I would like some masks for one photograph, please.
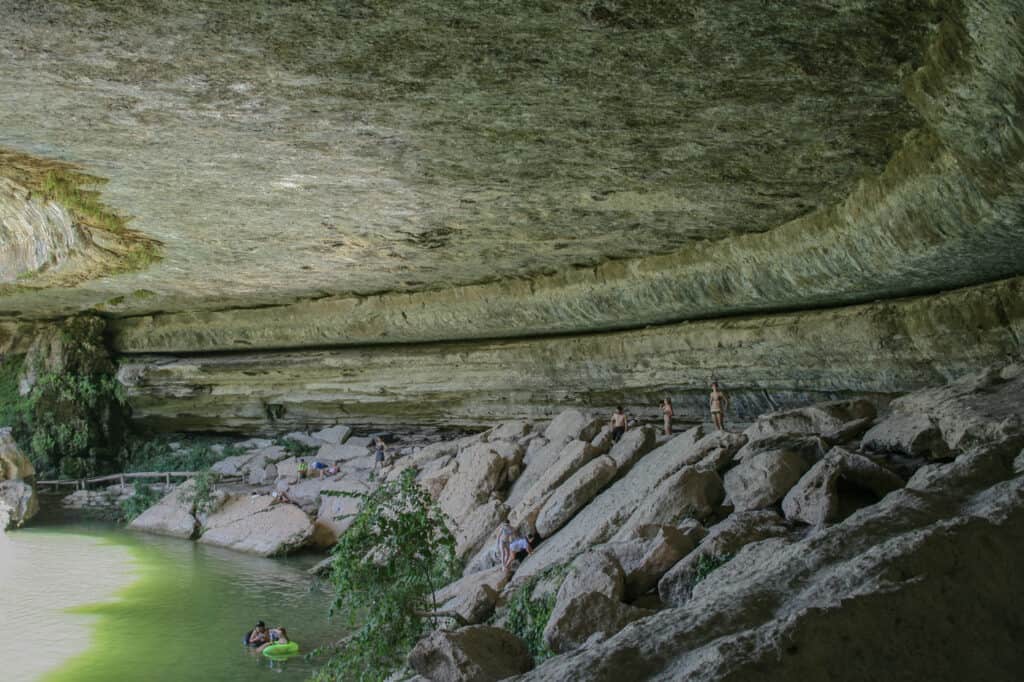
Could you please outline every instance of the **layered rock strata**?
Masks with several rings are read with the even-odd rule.
[[[284,352],[124,358],[119,376],[126,388],[136,421],[142,427],[171,430],[278,431],[334,422],[340,412],[349,423],[406,424],[487,424],[514,417],[542,417],[569,405],[588,405],[609,410],[620,402],[636,413],[654,416],[661,396],[671,394],[681,419],[703,418],[706,411],[706,385],[712,377],[722,382],[732,399],[728,418],[744,421],[774,409],[853,394],[892,394],[946,381],[986,365],[1021,356],[1024,351],[1024,277],[932,296],[819,311],[679,324],[641,330],[570,338]]]

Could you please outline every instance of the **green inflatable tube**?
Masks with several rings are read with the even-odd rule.
[[[295,641],[290,641],[287,643],[283,643],[273,644],[263,649],[264,656],[277,657],[293,655],[299,653],[299,646]]]

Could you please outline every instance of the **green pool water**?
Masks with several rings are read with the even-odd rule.
[[[276,560],[258,558],[185,541],[129,532],[112,525],[89,523],[60,523],[0,534],[0,618],[4,623],[4,636],[0,637],[0,678],[6,682],[104,682],[136,680],[177,682],[308,679],[318,663],[297,657],[278,663],[241,646],[242,635],[258,620],[284,625],[304,652],[339,638],[342,632],[326,618],[330,596],[304,572],[317,557]]]

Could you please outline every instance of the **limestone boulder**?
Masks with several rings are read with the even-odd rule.
[[[957,456],[951,463],[936,463],[923,466],[916,471],[907,482],[906,486],[908,490],[932,494],[940,494],[947,489],[978,488],[992,485],[1008,478],[1014,474],[1016,462],[1024,445],[1024,434],[1005,437],[997,442],[976,446]]]
[[[544,431],[544,438],[550,442],[563,443],[573,440],[590,441],[600,431],[606,420],[602,418],[573,409],[567,409],[556,416]]]
[[[446,461],[442,459],[433,460],[424,471],[417,475],[417,480],[422,487],[429,493],[432,499],[438,500],[446,485],[458,468],[458,461],[453,457]],[[440,463],[442,466],[435,466]]]
[[[680,527],[661,525],[649,525],[637,529],[630,540],[612,542],[598,547],[605,553],[614,556],[625,577],[625,599],[634,600],[657,586],[661,577],[686,555],[693,550],[706,533],[698,522],[691,521]]]
[[[242,469],[254,456],[250,453],[246,453],[240,455],[230,456],[220,460],[210,467],[211,471],[222,476],[231,477],[242,475]]]
[[[550,566],[569,561],[578,554],[593,546],[610,540],[661,482],[676,473],[687,464],[701,461],[715,441],[711,439],[705,440],[704,427],[696,427],[675,437],[638,460],[627,474],[614,482],[600,493],[553,536],[547,539],[527,558],[516,572],[515,581],[519,582],[542,572]]]
[[[493,612],[501,591],[507,583],[508,577],[507,573],[500,569],[484,571],[471,574],[449,585],[435,593],[434,598],[440,612],[449,612],[458,614],[467,624],[478,624],[488,619]]]
[[[583,466],[553,491],[538,513],[535,525],[537,533],[543,538],[550,536],[569,521],[576,512],[584,506],[606,485],[615,477],[617,470],[615,462],[610,456],[602,455]]]
[[[715,469],[701,465],[691,465],[683,468],[660,483],[638,506],[615,536],[615,540],[626,540],[641,528],[650,525],[677,525],[688,519],[704,520],[711,515],[724,498],[723,482]]]
[[[827,445],[840,445],[845,444],[860,438],[866,432],[870,429],[875,420],[869,417],[865,417],[848,422],[837,428],[830,431],[822,432],[821,437],[822,441]]]
[[[753,441],[749,441],[735,453],[734,461],[741,462],[752,456],[766,452],[781,452],[785,451],[794,452],[800,455],[809,463],[818,461],[828,449],[825,439],[812,434],[790,432],[783,432],[770,435]]]
[[[287,554],[304,547],[312,538],[314,527],[309,517],[294,504],[274,504],[274,498],[269,495],[233,495],[217,512],[206,519],[198,542],[262,556],[277,556]]]
[[[597,592],[587,592],[565,600],[557,600],[543,633],[545,641],[554,652],[563,653],[576,649],[595,636],[608,637],[617,633],[632,622],[653,615],[653,611],[637,608],[612,599],[605,595]]]
[[[246,483],[251,486],[261,486],[273,484],[278,476],[278,470],[275,464],[267,464],[261,468],[255,467],[250,465],[246,467]]]
[[[862,449],[874,452],[895,452],[912,457],[923,457],[933,459],[940,459],[950,455],[950,450],[936,421],[927,415],[919,414],[893,414],[881,421],[865,433],[861,442]]]
[[[490,540],[499,524],[508,516],[508,509],[506,505],[496,498],[492,498],[486,502],[476,507],[467,515],[454,520],[456,527],[455,537],[456,541],[456,553],[461,561],[471,556]]]
[[[285,434],[282,440],[291,441],[310,448],[315,448],[321,446],[325,442],[305,432],[299,431],[295,431]]]
[[[39,506],[35,488],[35,470],[31,462],[21,451],[14,439],[9,428],[2,428],[0,432],[0,532],[12,527],[19,527],[38,513]]]
[[[613,553],[595,549],[585,552],[573,560],[557,592],[557,602],[566,602],[579,595],[590,593],[599,593],[615,601],[621,601],[625,595],[626,577],[622,567]]]
[[[697,580],[698,570],[702,557],[721,559],[734,555],[746,545],[768,539],[786,536],[792,531],[782,517],[771,510],[736,512],[711,528],[694,550],[690,552],[670,569],[658,582],[659,597],[667,605],[680,606],[687,601]]]
[[[370,492],[370,487],[359,481],[347,479],[343,479],[329,483],[321,489],[315,523],[320,529],[321,545],[328,544],[334,544],[351,525],[362,504],[362,499],[357,495],[364,495]],[[325,490],[343,494],[324,494]]]
[[[486,625],[472,625],[453,631],[435,630],[418,642],[408,656],[408,663],[416,672],[433,682],[493,682],[527,672],[533,667],[533,661],[525,642],[506,630]]]
[[[489,499],[492,493],[498,489],[507,466],[507,460],[489,449],[473,449],[464,451],[456,457],[457,469],[448,480],[438,499],[439,506],[451,519],[456,520],[468,517],[475,508]]]
[[[1024,401],[1024,363],[1015,363],[991,368],[964,377],[945,386],[913,392],[894,400],[890,405],[892,416],[916,415],[926,417],[937,425],[950,452],[959,452],[978,446],[997,442],[1024,433],[1024,414],[1020,408]]]
[[[325,444],[320,446],[314,458],[320,461],[332,463],[347,461],[367,456],[368,448],[347,444]]]
[[[598,454],[586,440],[571,440],[561,449],[557,456],[537,478],[533,484],[512,508],[508,520],[515,526],[529,526],[533,524],[542,507],[556,489],[579,469],[585,465]],[[539,463],[535,460],[529,468],[537,467]],[[517,489],[525,476],[525,472],[516,486]]]
[[[743,511],[767,508],[781,500],[800,479],[809,468],[808,462],[800,455],[793,451],[784,450],[763,452],[749,457],[725,474],[724,485],[728,503],[732,505],[735,511]]]
[[[339,445],[344,443],[348,439],[352,432],[351,428],[345,425],[336,425],[316,432],[312,434],[312,438],[327,444],[334,445]]]
[[[531,422],[523,420],[512,421],[504,422],[494,427],[487,435],[488,441],[511,441],[515,442],[522,438],[531,432],[532,426]]]
[[[783,499],[782,508],[787,519],[814,525],[821,525],[841,520],[860,508],[876,502],[890,492],[903,486],[904,482],[898,475],[880,466],[864,456],[836,447],[831,450],[805,474]]]
[[[750,441],[781,433],[808,433],[819,434],[831,432],[854,420],[875,417],[877,411],[873,403],[865,399],[852,399],[818,404],[813,406],[769,413],[759,416],[755,421],[744,433]]]
[[[657,430],[649,426],[643,426],[639,428],[629,430],[623,434],[619,441],[612,446],[609,452],[609,457],[613,460],[620,475],[627,473],[634,463],[653,449],[656,444]]]
[[[129,525],[130,529],[186,539],[191,539],[197,531],[198,522],[193,514],[194,509],[193,500],[195,493],[195,482],[190,480],[183,483],[166,495],[161,500],[134,519]]]

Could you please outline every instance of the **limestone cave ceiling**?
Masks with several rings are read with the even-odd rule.
[[[958,4],[920,1],[612,0],[277,2],[71,1],[0,0],[0,161],[15,157],[67,163],[101,180],[101,202],[159,248],[158,260],[64,283],[28,270],[0,287],[0,315],[33,318],[97,309],[114,316],[282,304],[304,299],[430,290],[551,275],[621,259],[690,258],[694,250],[826,214],[891,167],[899,150],[925,148],[937,125],[928,115],[920,70]],[[961,163],[933,150],[910,156],[924,164]],[[1005,263],[991,274],[1008,275]]]

